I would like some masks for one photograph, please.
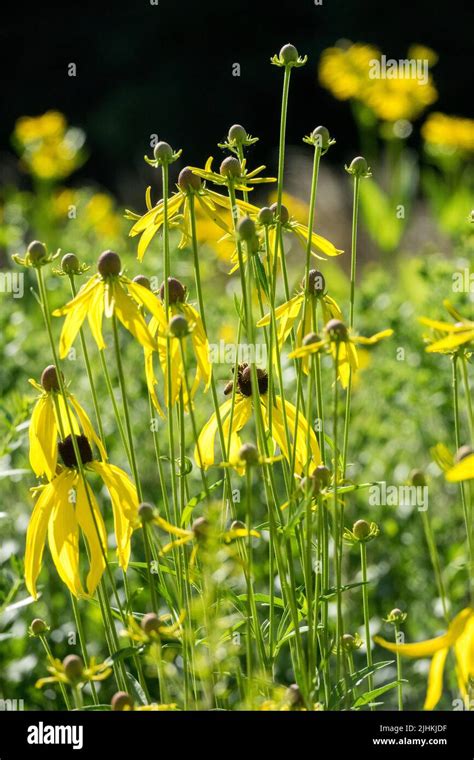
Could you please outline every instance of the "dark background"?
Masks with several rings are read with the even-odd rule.
[[[282,71],[269,63],[270,56],[289,40],[310,57],[307,65],[293,74],[288,126],[288,143],[300,144],[301,138],[319,123],[325,123],[338,138],[329,160],[340,163],[351,158],[358,146],[348,103],[338,102],[317,84],[317,64],[321,51],[341,38],[377,44],[388,57],[403,58],[410,43],[427,44],[439,53],[440,59],[433,73],[440,97],[434,108],[453,114],[472,116],[472,78],[471,55],[474,24],[473,4],[457,0],[432,2],[421,0],[384,3],[380,0],[323,0],[323,6],[314,6],[314,0],[236,0],[229,2],[214,0],[159,0],[158,6],[150,6],[150,0],[104,0],[95,3],[37,2],[29,4],[18,0],[1,23],[2,115],[0,126],[2,152],[7,148],[15,121],[20,115],[36,115],[52,108],[61,110],[72,124],[86,130],[89,160],[75,177],[79,180],[92,178],[127,199],[134,197],[148,171],[142,162],[152,133],[184,150],[184,163],[202,164],[235,121],[243,124],[251,134],[261,137],[250,160],[266,162],[274,170],[278,132]],[[66,75],[69,62],[77,63],[77,78]],[[232,63],[241,65],[241,77],[232,77]]]

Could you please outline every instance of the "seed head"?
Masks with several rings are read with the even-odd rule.
[[[320,463],[315,469],[312,474],[313,477],[319,480],[321,487],[325,488],[329,486],[331,478],[331,473],[328,467]]]
[[[183,315],[179,314],[174,316],[173,316],[169,323],[169,330],[172,335],[177,338],[181,339],[185,337],[189,332],[189,328],[188,323],[186,319]]]
[[[241,177],[241,166],[240,162],[236,157],[230,156],[223,160],[220,166],[220,174],[228,178],[236,178]]]
[[[123,711],[127,709],[132,710],[134,706],[134,701],[130,694],[124,691],[118,691],[113,695],[111,702],[111,706],[113,711]]]
[[[177,278],[169,277],[168,282],[169,303],[174,304],[180,302],[184,302],[186,297],[186,288]],[[165,284],[164,281],[160,287],[159,295],[163,303],[165,300]]]
[[[251,368],[247,365],[242,365],[238,378],[238,387],[242,395],[249,397],[252,395],[251,376]],[[262,396],[268,391],[268,376],[265,370],[257,368],[257,377],[259,392]]]
[[[303,346],[311,345],[320,341],[320,337],[314,332],[310,332],[303,338],[302,343]]]
[[[41,375],[41,384],[43,388],[46,392],[55,391],[59,391],[60,387],[56,367],[53,365],[48,365],[43,371]]]
[[[101,254],[98,260],[98,270],[102,277],[115,276],[119,275],[121,268],[121,261],[119,255],[111,250],[107,250]]]
[[[246,526],[245,525],[242,521],[238,520],[234,520],[231,524],[231,530],[245,530]]]
[[[280,210],[280,219],[282,226],[288,223],[290,217],[289,212],[287,207],[282,204]],[[278,210],[278,203],[273,203],[270,207],[276,217]]]
[[[70,435],[58,443],[58,450],[61,458],[65,466],[70,468],[79,466],[78,465],[74,448],[72,436]],[[75,438],[83,466],[84,465],[93,460],[92,448],[86,436],[82,435],[76,435]]]
[[[371,528],[370,524],[365,520],[359,520],[354,523],[352,530],[355,537],[359,540],[367,538],[369,536]]]
[[[161,141],[154,147],[154,156],[156,160],[163,163],[167,163],[171,161],[173,157],[173,150],[167,142]]]
[[[153,633],[158,633],[161,626],[160,621],[158,617],[155,613],[151,612],[144,615],[141,621],[141,627],[144,632],[148,636]]]
[[[324,328],[330,339],[336,342],[341,341],[346,341],[348,338],[348,332],[346,327],[342,321],[335,319],[330,319]]]
[[[323,295],[326,287],[325,279],[321,272],[317,270],[313,269],[308,272],[308,288],[310,293],[318,296]],[[303,280],[302,285],[304,288],[305,284],[305,280]]]
[[[138,515],[142,524],[147,523],[152,521],[154,516],[154,507],[149,503],[144,502],[139,505],[138,510]]]
[[[193,191],[198,191],[201,187],[201,178],[195,175],[189,167],[184,167],[181,171],[178,178],[178,185],[180,189],[184,192]]]
[[[133,282],[138,284],[148,289],[149,290],[151,290],[151,284],[149,278],[142,274],[138,274],[140,275],[136,275],[133,279]]]
[[[47,257],[47,250],[45,244],[39,241],[35,240],[28,245],[27,254],[29,261],[33,264],[38,263]]]
[[[61,268],[64,273],[70,275],[80,273],[80,265],[79,260],[76,254],[72,253],[68,253],[63,256],[61,263]]]
[[[83,673],[84,665],[82,659],[77,655],[72,654],[67,656],[63,661],[63,665],[65,674],[67,678],[71,681],[76,681],[80,679]]]
[[[239,460],[246,462],[249,465],[258,464],[259,457],[257,448],[254,444],[250,443],[245,443],[240,447],[239,454]]]

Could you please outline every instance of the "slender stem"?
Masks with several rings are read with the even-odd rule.
[[[366,642],[366,653],[367,665],[370,669],[373,664],[371,643],[370,622],[368,591],[367,558],[366,543],[361,541],[360,546],[361,567],[362,583],[362,594],[363,604],[364,622]],[[373,690],[373,675],[371,674],[367,678],[369,691]],[[372,705],[370,709],[374,709]]]
[[[40,633],[39,637],[47,656],[50,661],[54,660],[53,656],[45,635]],[[59,682],[58,684],[67,709],[69,711],[72,709],[69,697],[66,689],[63,683]]]
[[[403,712],[403,686],[401,682],[402,680],[402,666],[401,655],[397,650],[396,655],[397,677],[397,681],[399,681],[397,688],[397,692],[398,710]],[[395,643],[398,643],[400,629],[398,624],[396,623],[394,624],[395,632]]]

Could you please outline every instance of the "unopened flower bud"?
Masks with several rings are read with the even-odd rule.
[[[467,445],[462,445],[457,451],[454,457],[454,462],[458,463],[462,460],[468,456],[469,456],[474,453],[474,449],[471,446]]]
[[[207,519],[203,517],[200,517],[193,521],[192,530],[197,540],[201,540],[206,538],[209,532],[209,523]]]
[[[111,250],[107,250],[101,254],[98,260],[98,270],[102,277],[115,276],[119,275],[121,268],[121,261],[119,255]]]
[[[256,229],[255,224],[252,219],[248,215],[239,221],[237,227],[237,231],[239,236],[241,240],[247,241],[252,241],[255,237],[256,233]]]
[[[80,272],[80,265],[79,260],[76,254],[72,253],[67,253],[62,257],[61,264],[61,269],[65,274],[72,275]]]
[[[368,171],[368,166],[367,162],[365,158],[361,156],[357,156],[357,157],[353,159],[349,167],[348,171],[352,174],[357,177],[363,177],[367,175]]]
[[[186,288],[177,278],[169,277],[168,280],[168,285],[169,303],[172,304],[180,302],[184,302],[186,297]],[[164,281],[160,287],[159,295],[163,303],[165,300],[165,284]]]
[[[184,167],[181,171],[178,178],[178,186],[183,192],[187,192],[193,190],[199,190],[201,187],[201,180],[199,176],[195,175],[189,167]]]
[[[231,525],[231,530],[245,530],[246,528],[245,524],[242,521],[238,520],[234,520]]]
[[[358,635],[354,636],[348,633],[341,636],[341,645],[347,652],[351,652],[360,647],[362,643]]]
[[[312,474],[313,477],[318,479],[322,487],[325,488],[329,486],[331,478],[331,473],[328,467],[320,463],[315,469]]]
[[[45,633],[49,630],[48,626],[45,621],[39,618],[35,618],[31,623],[30,627],[31,633],[35,636],[39,636]]]
[[[181,339],[185,337],[189,332],[189,328],[188,323],[186,319],[183,315],[179,314],[174,316],[173,316],[169,323],[169,330],[172,335],[177,338]]]
[[[170,162],[173,156],[173,150],[167,142],[161,141],[154,147],[154,156],[156,160],[162,163]]]
[[[268,226],[274,222],[274,216],[272,208],[268,207],[262,207],[258,214],[258,221],[261,225]]]
[[[324,329],[329,336],[331,340],[338,341],[346,341],[348,337],[348,332],[346,327],[341,320],[334,319],[329,320]]]
[[[285,44],[281,49],[279,53],[279,57],[285,64],[296,63],[298,60],[298,52],[295,46],[291,44]]]
[[[134,701],[130,694],[124,691],[118,691],[113,695],[111,702],[111,706],[113,711],[117,711],[132,710],[134,706]]]
[[[239,459],[245,462],[250,465],[258,463],[259,457],[257,448],[254,444],[250,443],[246,443],[241,446],[239,453]]]
[[[228,142],[230,143],[243,144],[247,138],[247,133],[244,127],[238,124],[234,124],[229,130],[228,135]]]
[[[312,133],[312,137],[318,147],[325,151],[329,146],[330,139],[330,135],[329,130],[323,126],[319,126],[314,129]]]
[[[236,157],[230,156],[223,160],[220,166],[220,174],[228,178],[236,178],[241,177],[241,165],[239,160]]]
[[[63,665],[65,674],[67,678],[71,681],[76,681],[80,679],[83,673],[84,665],[82,659],[77,655],[72,654],[67,656],[63,661]]]
[[[365,520],[359,520],[354,523],[352,530],[355,537],[360,540],[367,538],[369,536],[371,528],[370,524]]]
[[[35,240],[28,245],[27,251],[27,255],[30,262],[34,264],[38,263],[47,257],[47,250],[45,244],[39,241]]]
[[[302,344],[303,346],[307,346],[316,343],[320,341],[320,337],[314,332],[309,333],[303,337]]]
[[[324,294],[325,289],[326,285],[324,277],[320,271],[313,269],[308,272],[308,288],[310,293],[318,296]],[[305,284],[305,280],[303,280],[302,284],[303,288]]]
[[[418,487],[422,487],[426,486],[426,480],[423,471],[419,469],[416,469],[411,472],[410,479],[413,486]]]

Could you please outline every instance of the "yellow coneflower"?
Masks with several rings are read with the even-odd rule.
[[[278,348],[282,347],[301,311],[305,300],[305,282],[303,278],[300,291],[291,299],[275,309],[274,316],[279,325],[277,334]],[[316,299],[321,306],[323,319],[326,324],[332,319],[342,320],[342,313],[336,301],[325,292],[325,279],[321,272],[314,270],[310,270],[308,280],[309,291],[308,296],[310,300]],[[307,307],[304,320],[299,323],[297,331],[297,344],[300,345],[304,336],[317,328],[313,323],[313,313],[312,302]],[[257,327],[262,327],[270,324],[272,315],[269,313],[257,322]],[[307,361],[303,365],[307,373]]]
[[[154,642],[163,636],[170,637],[178,637],[181,633],[182,623],[186,614],[182,612],[172,625],[167,625],[166,622],[171,616],[169,613],[159,616],[155,613],[147,613],[141,618],[139,626],[133,615],[128,615],[127,627],[121,631],[121,635],[141,644],[149,644]]]
[[[274,442],[280,449],[285,459],[291,464],[293,452],[289,449],[285,428],[283,407],[284,405],[288,427],[295,450],[295,466],[298,473],[303,472],[310,459],[314,469],[321,461],[320,451],[314,431],[309,427],[306,419],[300,412],[297,416],[295,407],[281,396],[275,396],[272,409],[272,437]],[[230,440],[228,455],[229,462],[238,462],[241,448],[240,432],[251,418],[253,411],[251,376],[251,369],[246,363],[238,367],[237,390],[234,404],[232,398],[224,402],[219,410],[225,440]],[[205,469],[215,464],[214,444],[218,427],[217,417],[214,412],[202,430],[195,448],[194,456],[198,465]],[[265,428],[269,429],[268,420],[269,416],[268,375],[262,368],[257,371],[261,412]],[[227,390],[231,393],[233,382],[231,382]],[[229,430],[232,415],[232,429]],[[232,405],[235,408],[231,416]],[[307,444],[309,439],[309,451]]]
[[[168,283],[170,321],[167,320],[163,303],[165,296],[163,282],[159,293],[160,301],[154,295],[157,305],[155,312],[148,325],[151,336],[157,339],[159,357],[165,380],[165,399],[167,407],[175,404],[181,390],[183,388],[186,405],[190,402],[201,383],[208,389],[211,381],[211,366],[209,356],[209,344],[200,315],[196,309],[186,301],[187,290],[178,279],[169,276]],[[190,391],[191,399],[187,398],[185,375],[185,368],[181,351],[180,340],[188,335],[189,334],[197,365]],[[160,406],[156,395],[155,386],[157,382],[153,366],[153,351],[145,348],[145,369],[148,388],[155,407],[160,413]],[[171,389],[169,386],[167,369],[168,355],[168,344],[170,353],[169,360],[171,367]],[[166,335],[172,337],[168,342]]]
[[[446,480],[450,482],[460,482],[466,480],[470,480],[474,478],[474,451],[472,447],[468,445],[461,446],[454,455],[449,450],[444,444],[439,443],[430,450],[434,459],[440,468],[444,472]]]
[[[60,355],[63,359],[68,353],[86,317],[99,350],[106,348],[102,331],[103,316],[110,318],[115,315],[129,332],[133,335],[142,346],[151,350],[156,350],[156,343],[151,336],[143,316],[139,311],[138,304],[142,305],[155,316],[160,316],[157,300],[148,289],[131,280],[123,274],[120,257],[114,251],[105,251],[100,256],[98,262],[98,273],[89,280],[69,303],[53,312],[54,316],[66,316],[60,339]]]
[[[107,532],[93,492],[83,481],[79,473],[72,437],[69,435],[57,445],[63,464],[59,475],[46,485],[36,489],[39,493],[27,530],[25,558],[25,583],[30,594],[37,599],[36,582],[41,568],[46,536],[55,566],[62,580],[76,597],[85,596],[79,572],[79,528],[83,534],[89,547],[90,567],[87,579],[87,590],[89,595],[93,595],[105,568],[105,555],[107,544]],[[112,504],[119,565],[126,571],[129,562],[131,536],[137,522],[138,500],[136,489],[125,472],[116,466],[94,459],[89,441],[84,435],[75,435],[84,470],[99,475],[109,492]]]
[[[95,432],[88,416],[75,397],[70,391],[66,389],[66,398],[71,413],[72,431],[69,422],[69,416],[66,411],[64,399],[61,393],[55,366],[51,364],[42,371],[41,384],[32,379],[28,380],[40,394],[33,410],[29,428],[29,439],[30,447],[29,454],[31,467],[38,477],[45,475],[51,481],[56,473],[58,454],[58,438],[61,433],[65,436],[73,434],[78,435],[82,432],[88,439],[92,440],[99,450],[102,460],[108,459],[102,442]]]
[[[391,652],[413,658],[421,658],[432,657],[429,675],[427,692],[425,700],[424,709],[431,710],[435,708],[441,698],[443,689],[443,677],[444,669],[449,650],[453,650],[456,660],[458,685],[463,698],[467,698],[470,680],[474,677],[474,610],[469,607],[461,611],[451,622],[446,633],[440,636],[418,643],[398,644],[387,641],[380,637],[374,637],[375,642]]]
[[[428,353],[454,353],[462,346],[467,346],[474,342],[474,321],[463,318],[461,314],[454,308],[448,300],[444,300],[443,304],[452,317],[457,321],[452,323],[422,317],[418,318],[421,323],[433,329],[437,335],[436,339],[431,339],[426,349]]]
[[[91,658],[89,663],[86,667],[81,659],[78,655],[70,654],[62,661],[56,658],[52,658],[47,668],[51,675],[38,680],[35,685],[36,688],[41,688],[45,685],[53,683],[65,684],[75,687],[80,687],[86,683],[91,682],[102,681],[109,677],[112,673],[111,661],[107,661],[97,664],[95,658]]]
[[[362,336],[351,334],[341,320],[331,319],[325,326],[322,338],[314,333],[307,334],[303,340],[303,345],[297,348],[289,354],[289,358],[304,358],[323,349],[328,349],[338,364],[338,376],[343,388],[347,388],[351,371],[356,372],[359,367],[358,355],[356,348],[356,344],[372,345],[393,334],[393,329],[383,330],[367,338]]]
[[[462,153],[471,154],[474,152],[474,120],[465,118],[451,116],[438,112],[430,114],[423,125],[421,130],[423,138],[429,147],[439,149],[450,152],[458,151]]]

